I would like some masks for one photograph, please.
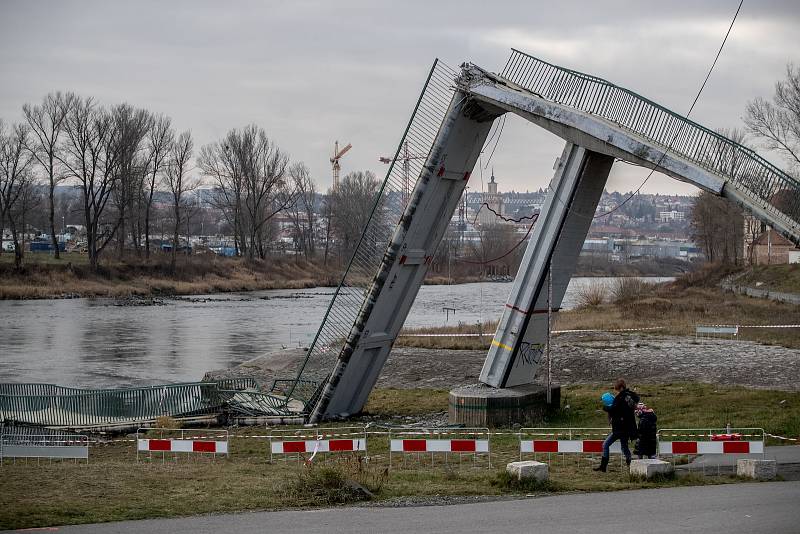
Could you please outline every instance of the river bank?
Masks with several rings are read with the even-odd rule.
[[[210,294],[277,289],[301,289],[315,287],[336,287],[346,266],[333,262],[327,265],[320,261],[312,262],[290,256],[251,261],[240,258],[227,258],[209,254],[179,257],[175,271],[170,270],[169,257],[159,253],[149,260],[127,259],[123,261],[105,260],[97,272],[91,272],[86,254],[64,253],[59,261],[46,254],[29,254],[21,271],[14,269],[11,254],[0,254],[0,300],[50,299],[59,298],[104,297],[112,298]],[[632,276],[671,276],[684,272],[689,266],[683,262],[623,264],[581,259],[575,277]],[[472,283],[484,281],[512,281],[512,276],[486,278],[480,275],[475,266],[462,265],[448,272],[438,265],[433,265],[425,280],[425,285],[442,285]]]

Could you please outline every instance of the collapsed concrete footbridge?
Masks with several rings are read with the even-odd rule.
[[[511,112],[562,138],[565,144],[549,186],[547,198],[530,238],[479,379],[495,389],[532,384],[541,362],[548,329],[546,310],[559,308],[612,166],[617,159],[640,165],[734,201],[796,243],[800,244],[800,183],[751,150],[629,90],[594,76],[557,66],[514,49],[500,75],[468,63],[455,70],[437,60],[433,64],[409,122],[399,142],[395,162],[402,149],[428,156],[389,167],[361,238],[296,377],[273,382],[270,393],[257,392],[248,387],[226,387],[227,398],[252,415],[301,416],[312,421],[360,413],[388,357],[496,120]],[[0,390],[0,416],[18,421],[21,414],[8,412],[11,401]],[[16,398],[14,406],[28,405]]]

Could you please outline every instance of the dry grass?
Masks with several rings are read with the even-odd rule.
[[[578,307],[583,308],[589,308],[601,305],[607,301],[608,297],[608,290],[603,284],[591,284],[578,290],[577,298],[578,302]]]
[[[615,280],[611,287],[611,293],[613,302],[617,304],[622,304],[641,299],[654,293],[658,285],[644,280],[640,278],[622,277]]]
[[[555,314],[554,330],[586,329],[593,330],[607,330],[648,327],[661,327],[658,334],[694,335],[696,324],[772,325],[777,324],[800,324],[800,306],[782,303],[725,292],[718,287],[719,281],[733,270],[712,266],[686,275],[669,284],[655,285],[628,278],[619,280],[612,290],[613,302],[585,306]],[[429,348],[474,349],[487,350],[496,327],[496,323],[483,325],[461,325],[455,327],[406,330],[406,333],[485,333],[485,337],[400,337],[396,345]],[[800,349],[800,336],[797,329],[742,329],[738,332],[740,339]]]
[[[734,282],[739,285],[754,287],[776,291],[794,293],[800,293],[800,264],[789,264],[785,265],[756,266],[747,271],[744,275]]]
[[[58,298],[68,296],[124,297],[133,296],[198,294],[273,289],[297,289],[338,284],[340,269],[292,258],[282,258],[266,261],[248,261],[241,258],[227,258],[205,255],[179,258],[176,272],[170,272],[168,256],[158,255],[149,261],[109,262],[103,264],[97,273],[91,272],[83,254],[65,254],[60,263],[48,256],[41,256],[42,263],[28,263],[20,273],[7,262],[0,262],[0,299]]]

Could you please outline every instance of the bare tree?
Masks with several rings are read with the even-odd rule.
[[[775,83],[775,93],[771,102],[760,97],[748,103],[746,110],[745,123],[752,134],[763,141],[766,148],[776,151],[786,158],[795,174],[800,173],[800,69],[790,64],[786,68],[787,74],[786,79]]]
[[[32,106],[28,104],[23,105],[23,112],[32,132],[31,141],[28,148],[48,178],[48,202],[49,230],[55,258],[59,259],[60,255],[55,226],[55,187],[63,178],[57,167],[58,162],[57,153],[59,149],[59,138],[62,131],[65,119],[74,100],[75,94],[57,92],[46,95],[41,104]]]
[[[229,132],[225,139],[219,143],[214,143],[202,147],[198,160],[198,165],[201,169],[203,174],[213,180],[215,187],[211,202],[213,206],[221,212],[233,230],[235,254],[239,255],[242,242],[242,199],[244,195],[243,180],[238,168],[235,156],[228,143],[234,132]]]
[[[7,129],[0,121],[0,220],[8,219],[15,250],[15,268],[21,268],[23,256],[23,247],[20,242],[20,231],[24,232],[25,228],[24,217],[29,206],[30,187],[33,176],[29,169],[34,158],[27,148],[29,132],[28,125],[15,125]]]
[[[293,180],[297,195],[296,201],[289,207],[288,212],[294,228],[295,238],[298,248],[307,259],[313,258],[315,254],[315,241],[316,213],[315,209],[316,199],[316,186],[307,167],[302,163],[298,163],[291,166],[289,170],[289,176]]]
[[[372,172],[355,171],[348,174],[338,184],[329,191],[331,233],[338,247],[340,260],[347,261],[352,256],[368,221],[380,187],[380,183]],[[380,212],[375,214],[380,217]]]
[[[87,246],[91,269],[96,272],[100,255],[114,235],[117,228],[104,219],[107,206],[118,177],[116,170],[118,165],[118,142],[114,119],[107,111],[97,106],[93,99],[76,97],[64,123],[65,139],[62,155],[58,158],[64,165],[69,175],[78,181],[82,190],[83,209],[87,238]]]
[[[154,193],[158,182],[158,178],[162,173],[169,154],[169,150],[174,141],[174,132],[170,118],[164,115],[159,115],[154,117],[147,134],[147,179],[143,192],[144,200],[143,204],[144,218],[145,255],[149,260],[150,254],[150,226]]]
[[[690,226],[693,239],[700,244],[708,261],[729,264],[739,264],[743,258],[744,234],[744,222],[741,208],[729,199],[704,191],[697,196],[690,217]]]
[[[297,194],[295,185],[288,175],[288,156],[268,138],[264,130],[253,124],[240,130],[231,130],[222,141],[203,147],[199,162],[204,174],[213,178],[217,186],[216,204],[223,205],[229,221],[233,224],[237,237],[237,248],[250,259],[266,257],[267,247],[272,238],[274,217],[294,204]]]
[[[185,194],[197,187],[197,181],[188,177],[189,164],[192,157],[193,147],[192,135],[188,130],[179,135],[170,148],[169,153],[169,159],[164,176],[164,182],[171,195],[174,220],[173,237],[171,252],[171,270],[175,272],[182,209],[186,200]]]
[[[133,244],[138,252],[140,250],[135,221],[137,215],[136,210],[143,186],[144,177],[147,172],[147,163],[144,151],[144,139],[153,122],[149,112],[143,109],[137,109],[128,104],[120,104],[112,108],[111,113],[114,122],[116,162],[115,169],[114,205],[116,209],[118,221],[116,222],[118,255],[121,259],[124,254],[129,225]]]

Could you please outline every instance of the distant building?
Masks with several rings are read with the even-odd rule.
[[[662,222],[681,221],[685,220],[685,213],[681,211],[671,210],[669,211],[663,211],[659,212],[659,220]]]
[[[488,187],[488,192],[483,197],[483,201],[486,205],[481,207],[478,218],[477,223],[482,226],[496,224],[503,222],[497,215],[504,215],[503,206],[503,198],[498,192],[498,186],[492,169],[492,173]]]
[[[757,265],[776,264],[785,264],[790,263],[790,259],[794,259],[795,255],[794,253],[800,251],[793,243],[774,230],[770,229],[754,239],[752,246],[752,263]]]

